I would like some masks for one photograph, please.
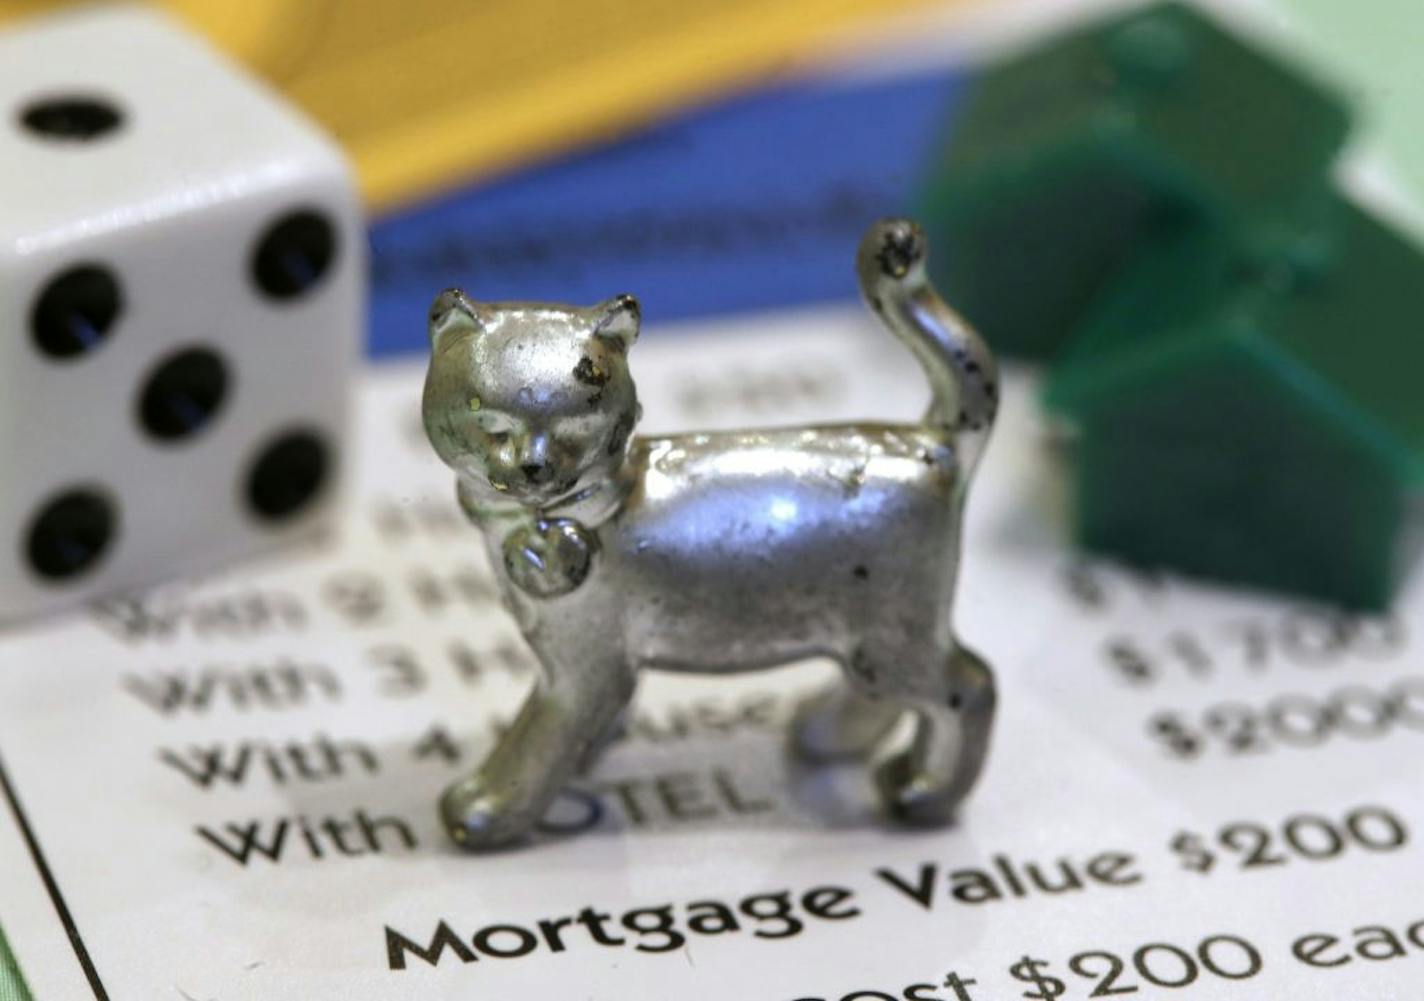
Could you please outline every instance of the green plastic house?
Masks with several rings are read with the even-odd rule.
[[[1199,227],[1162,242],[1137,260],[1087,318],[1046,385],[1045,403],[1075,429],[1075,532],[1083,545],[1142,564],[1163,565],[1220,579],[1302,593],[1354,607],[1377,609],[1387,606],[1415,553],[1424,489],[1424,255],[1365,210],[1340,201],[1331,223],[1305,227],[1263,252],[1260,243]]]
[[[1248,216],[1261,234],[1268,234],[1273,220],[1292,221],[1328,198],[1328,170],[1349,129],[1345,105],[1296,71],[1230,34],[1190,7],[1170,2],[1080,30],[983,71],[949,129],[922,197],[921,214],[937,252],[932,261],[940,288],[1000,352],[1032,358],[1053,358],[1104,285],[1162,233],[1200,224],[1229,226]]]

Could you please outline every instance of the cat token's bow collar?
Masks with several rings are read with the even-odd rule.
[[[633,478],[623,471],[616,478],[591,485],[557,499],[538,509],[538,516],[545,519],[564,518],[573,520],[588,528],[597,528],[615,516],[622,507],[633,486]]]

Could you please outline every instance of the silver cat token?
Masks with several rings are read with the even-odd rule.
[[[892,816],[918,825],[944,822],[972,787],[984,763],[995,707],[994,681],[986,663],[956,640],[951,622],[966,485],[987,442],[998,400],[996,366],[983,340],[940,299],[925,277],[925,239],[913,222],[887,219],[867,232],[856,261],[862,295],[883,324],[914,353],[932,385],[934,402],[918,425],[863,423],[649,437],[632,435],[640,410],[627,358],[641,321],[637,300],[624,295],[590,308],[530,303],[475,303],[454,289],[437,297],[430,318],[432,353],[423,400],[425,428],[437,454],[457,473],[459,503],[483,535],[506,602],[543,669],[514,723],[476,772],[456,782],[441,799],[442,817],[455,840],[469,849],[489,849],[520,839],[538,822],[565,782],[602,748],[629,703],[639,669],[713,673],[748,672],[812,656],[830,657],[844,668],[844,683],[801,706],[794,721],[793,744],[811,760],[870,755],[904,714],[912,714],[914,736],[875,769],[879,794]]]

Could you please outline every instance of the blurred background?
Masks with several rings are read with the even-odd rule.
[[[979,72],[1074,25],[1145,4],[1067,0],[725,0],[707,5],[665,0],[550,0],[465,4],[444,0],[339,4],[332,0],[173,0],[165,5],[292,99],[332,132],[355,160],[373,226],[372,353],[420,349],[421,339],[408,317],[421,314],[431,289],[457,283],[484,297],[594,300],[624,287],[639,291],[650,321],[850,296],[843,261],[867,217],[917,209]],[[1351,137],[1380,145],[1408,180],[1424,184],[1424,138],[1414,123],[1424,79],[1413,66],[1424,18],[1412,0],[1218,0],[1205,8],[1344,96],[1358,122]],[[0,26],[66,5],[36,0],[0,1]]]

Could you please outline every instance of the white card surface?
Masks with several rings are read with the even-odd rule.
[[[631,731],[558,803],[537,843],[491,856],[463,856],[443,838],[432,807],[441,788],[486,749],[531,680],[529,655],[496,601],[477,535],[455,509],[452,477],[431,455],[418,425],[419,363],[375,371],[362,389],[358,488],[339,537],[301,553],[0,638],[0,752],[10,801],[0,812],[0,916],[38,1001],[95,998],[283,1001],[517,998],[982,1001],[1024,998],[1418,999],[1424,990],[1424,690],[1418,647],[1424,599],[1414,587],[1391,619],[1358,619],[1273,598],[1140,575],[1073,557],[1055,511],[1052,460],[1028,373],[1009,372],[1002,420],[970,500],[957,629],[997,670],[1001,707],[988,768],[954,828],[900,831],[877,817],[863,766],[808,770],[785,755],[785,720],[797,697],[835,678],[829,665],[810,664],[730,679],[644,676]],[[858,312],[837,308],[645,338],[632,355],[650,430],[857,418],[914,419],[928,395],[911,358]]]

